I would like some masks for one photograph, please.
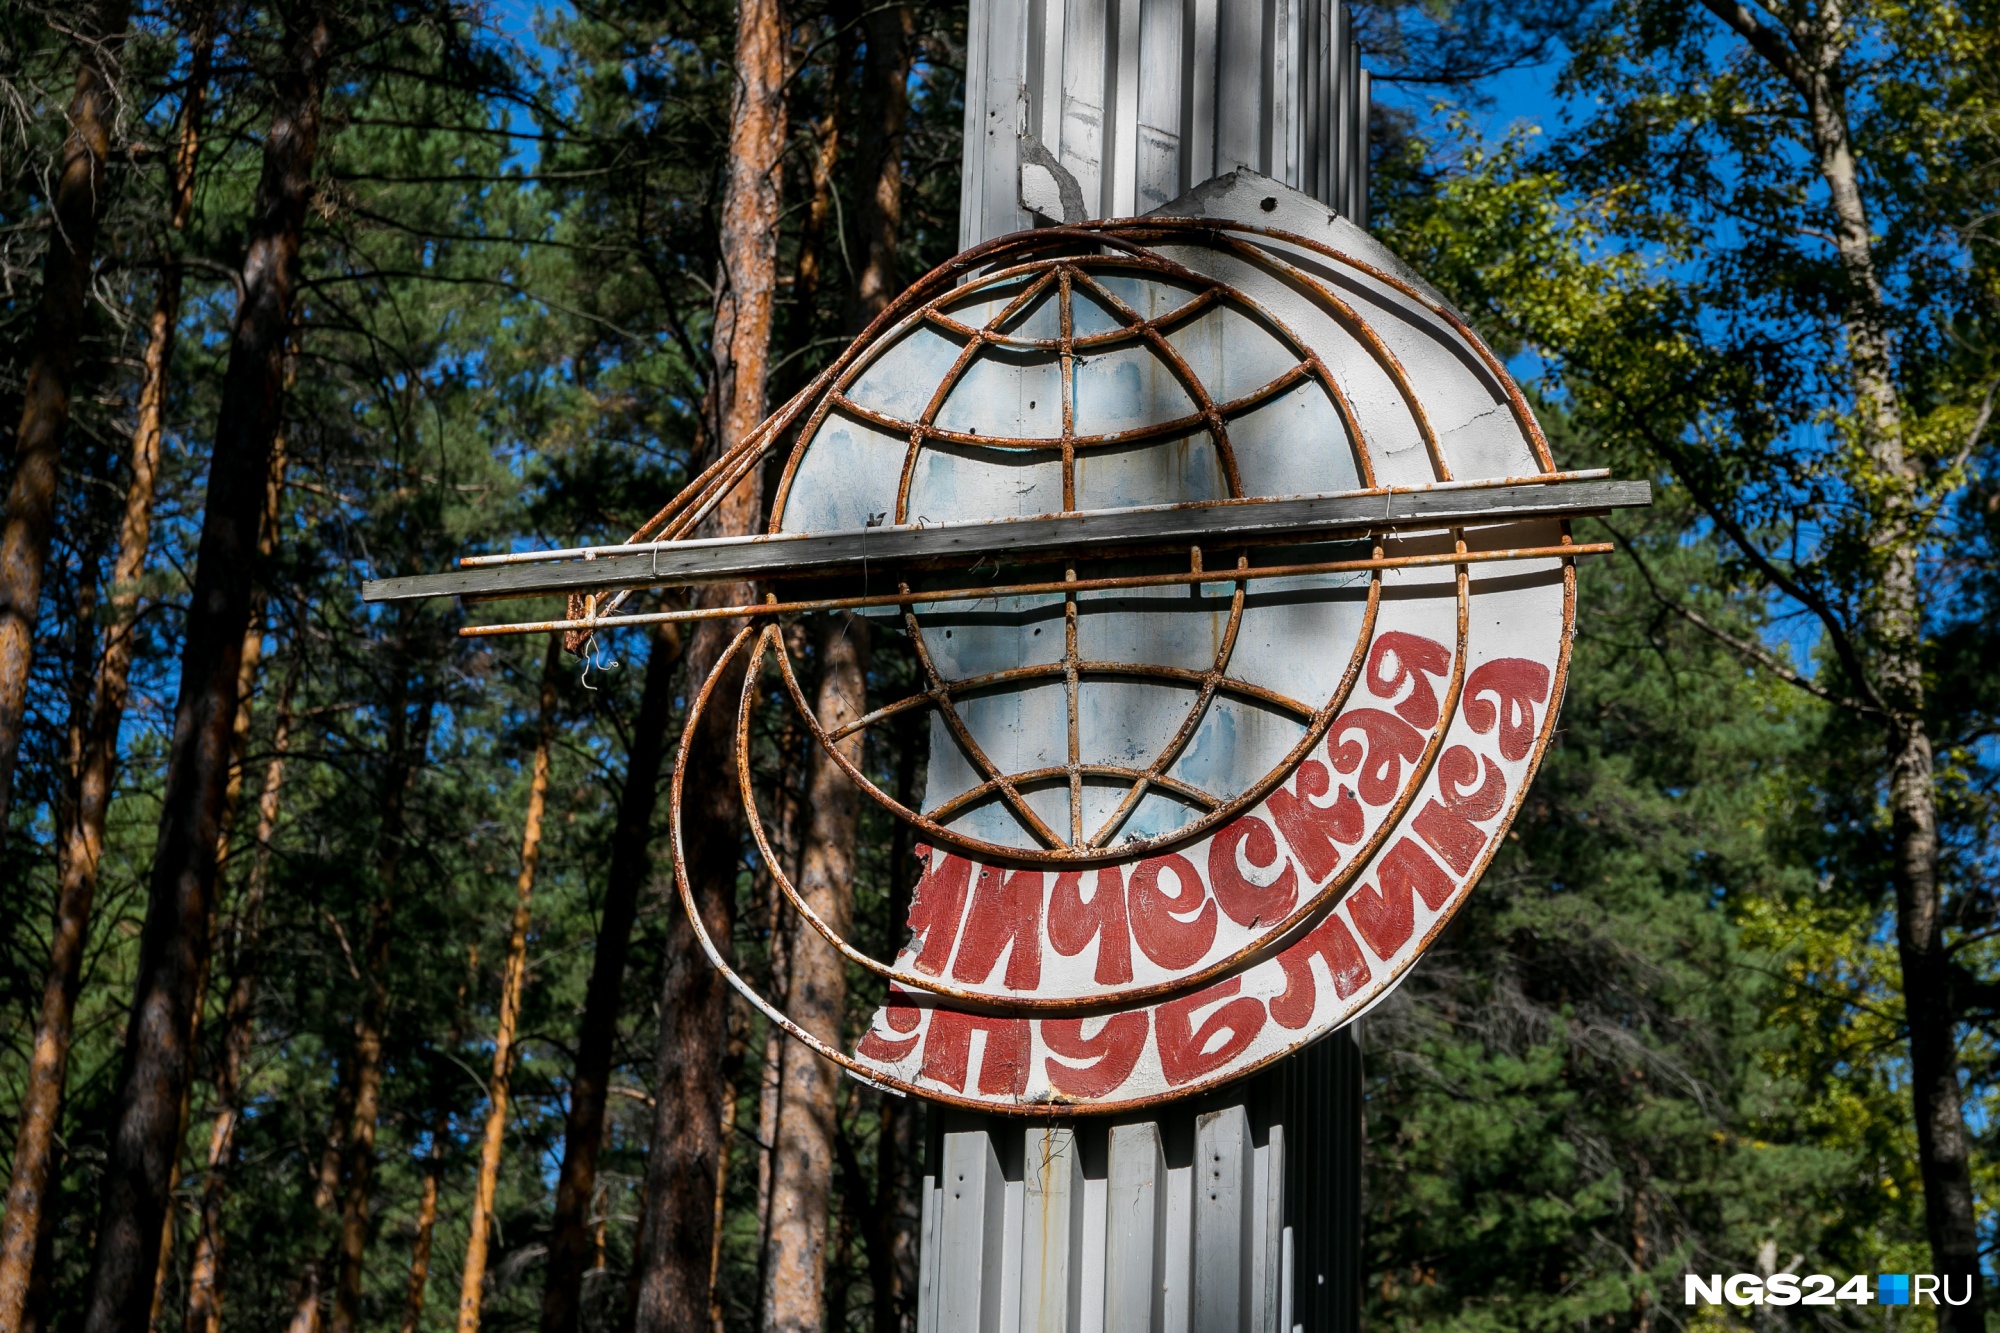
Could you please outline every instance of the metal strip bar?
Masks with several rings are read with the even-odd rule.
[[[1087,512],[1064,516],[918,527],[909,525],[824,534],[663,543],[608,555],[586,550],[541,563],[465,567],[446,573],[367,581],[363,598],[374,603],[446,596],[521,596],[752,579],[819,577],[970,564],[1003,556],[1013,564],[1032,558],[1174,549],[1192,544],[1220,548],[1326,539],[1340,534],[1578,516],[1651,503],[1647,482],[1599,480],[1548,483],[1532,479],[1519,485],[1382,490],[1336,495]]]
[[[1616,544],[1602,542],[1257,567],[1229,571],[1224,577],[1203,571],[934,590],[785,602],[773,600],[758,604],[497,625],[465,626],[458,631],[461,638],[602,628],[617,625],[634,625],[799,614],[831,610],[849,610],[1038,595],[1064,595],[1079,591],[1228,583],[1240,580],[1362,572],[1369,570],[1467,564],[1611,553]]]

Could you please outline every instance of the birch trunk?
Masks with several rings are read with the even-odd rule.
[[[584,1275],[602,1251],[591,1235],[590,1213],[597,1194],[596,1169],[602,1141],[617,1025],[639,896],[651,873],[650,847],[661,770],[674,700],[681,643],[676,625],[661,625],[650,651],[611,848],[604,903],[579,1030],[575,1066],[572,1072],[563,1161],[557,1188],[541,1314],[541,1333],[578,1333]]]
[[[1874,239],[1846,110],[1849,97],[1842,60],[1857,34],[1846,30],[1842,6],[1786,12],[1785,29],[1762,21],[1731,0],[1704,0],[1800,97],[1807,119],[1809,148],[1828,191],[1833,243],[1844,280],[1843,328],[1856,423],[1866,460],[1854,487],[1878,505],[1870,544],[1883,560],[1864,610],[1866,681],[1882,704],[1899,955],[1910,1050],[1910,1085],[1924,1191],[1926,1224],[1935,1272],[1970,1279],[1970,1298],[1963,1306],[1939,1305],[1942,1333],[1984,1333],[1983,1278],[1956,1040],[1958,1019],[1951,996],[1951,959],[1944,942],[1933,746],[1925,722],[1926,587],[1918,563],[1923,538],[1917,507],[1925,482],[1923,462],[1906,451],[1893,343],[1893,320],[1876,265]]]
[[[637,1256],[635,1315],[637,1333],[706,1333],[713,1196],[721,1161],[721,1067],[727,1040],[725,987],[698,948],[683,914],[672,912],[663,985],[654,1124]],[[787,134],[786,81],[787,23],[777,0],[743,0],[737,9],[736,74],[722,215],[721,276],[713,331],[715,438],[723,450],[744,439],[766,412],[781,203],[781,169]],[[696,774],[683,815],[688,887],[718,948],[730,948],[742,827],[729,701],[741,683],[740,669],[718,684],[724,706],[709,709],[688,756]],[[717,507],[707,535],[743,535],[759,530],[763,518],[762,469],[754,469]],[[689,655],[690,696],[708,679],[738,625],[707,620],[696,633]],[[704,603],[724,606],[753,592],[743,584],[708,588]]]
[[[120,1333],[142,1323],[147,1316],[173,1164],[178,1155],[181,1104],[190,1075],[194,1001],[207,961],[220,824],[229,773],[243,635],[250,619],[254,558],[268,469],[281,407],[286,342],[293,328],[298,251],[318,144],[324,64],[332,44],[328,20],[307,6],[287,29],[285,56],[246,248],[242,297],[232,334],[184,644],[161,821],[127,1039],[83,1327],[87,1333]]]
[[[0,841],[4,841],[16,764],[22,739],[40,593],[52,536],[63,443],[71,410],[72,385],[86,321],[97,231],[107,194],[106,165],[115,118],[114,53],[127,25],[130,0],[101,0],[86,14],[73,15],[78,30],[79,64],[66,135],[53,173],[48,248],[14,457],[14,471],[0,534]],[[27,1262],[13,1258],[18,1244],[10,1229],[0,1283],[26,1284]],[[25,1297],[0,1293],[10,1306]]]
[[[533,892],[548,785],[561,654],[561,639],[550,637],[538,696],[538,727],[524,827],[516,902],[503,972],[503,991],[497,1019],[488,1111],[483,1130],[480,1163],[475,1188],[457,1318],[458,1333],[475,1333],[479,1326],[487,1257],[490,1222],[502,1152],[510,1084],[513,1041],[525,979],[527,942]]]

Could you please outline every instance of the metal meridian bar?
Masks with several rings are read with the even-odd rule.
[[[1642,481],[1526,479],[1512,485],[1438,487],[1098,511],[1050,517],[919,526],[892,526],[827,533],[664,543],[603,554],[589,550],[562,559],[470,566],[446,573],[367,581],[363,598],[374,603],[447,596],[514,597],[755,579],[811,578],[964,565],[980,560],[1143,553],[1203,544],[1228,548],[1317,540],[1345,534],[1592,515],[1651,503],[1650,484]]]
[[[759,604],[463,627],[457,632],[463,638],[594,629],[622,625],[640,625],[916,605],[999,598],[1152,587],[1231,584],[1241,581],[1402,568],[1466,565],[1529,559],[1560,559],[1613,552],[1615,543],[1598,542],[1362,559],[1126,576],[929,590],[781,602],[774,598]]]

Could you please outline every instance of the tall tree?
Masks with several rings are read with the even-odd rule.
[[[70,416],[74,379],[87,318],[98,228],[109,194],[105,170],[116,116],[116,55],[127,25],[130,0],[100,0],[73,16],[79,62],[67,133],[54,167],[49,238],[44,261],[43,282],[4,523],[0,528],[0,839],[4,839],[23,731],[40,596],[53,531],[64,438]],[[14,1280],[11,1269],[0,1269],[0,1281]]]
[[[650,850],[660,777],[678,678],[680,639],[677,627],[668,622],[653,638],[639,705],[632,726],[625,778],[612,834],[606,883],[571,1073],[562,1167],[558,1179],[541,1313],[542,1333],[576,1333],[580,1323],[582,1279],[596,1257],[589,1216],[597,1191],[597,1164],[602,1148],[619,1013],[640,893],[651,875]]]
[[[401,649],[414,617],[405,614],[397,651],[391,654],[390,711],[382,778],[375,881],[361,966],[362,995],[343,1072],[355,1091],[342,1143],[339,1227],[330,1264],[334,1280],[328,1329],[333,1333],[353,1333],[360,1325],[364,1270],[376,1177],[376,1146],[382,1115],[382,1090],[386,1070],[392,963],[407,854],[409,790],[425,764],[433,722],[433,703],[426,697],[412,705],[407,685],[408,658]]]
[[[180,300],[180,264],[170,242],[163,250],[131,446],[130,471],[107,604],[111,613],[98,662],[68,817],[60,829],[56,920],[49,966],[20,1115],[4,1219],[0,1224],[0,1328],[20,1328],[38,1246],[36,1239],[54,1170],[54,1148],[68,1064],[72,1026],[99,869],[133,655],[139,579],[146,564],[159,463],[162,415]],[[168,230],[183,231],[192,210],[194,175],[213,39],[213,12],[205,12],[190,39],[191,63],[181,107],[178,149],[168,171]],[[6,779],[0,779],[0,822],[4,819]],[[105,100],[107,90],[91,93],[93,106]]]
[[[654,1120],[637,1257],[636,1325],[640,1333],[697,1333],[709,1324],[709,1284],[713,1253],[713,1201],[722,1159],[721,1067],[727,1042],[726,988],[693,941],[691,926],[673,914],[663,986]],[[720,235],[721,266],[712,332],[713,373],[709,388],[719,451],[748,438],[767,412],[772,323],[776,298],[782,157],[786,146],[788,25],[778,0],[744,0],[737,12],[735,73]],[[711,936],[726,948],[732,933],[743,829],[729,701],[736,697],[741,668],[723,680],[686,757],[698,774],[682,820],[687,883]],[[763,519],[762,468],[754,468],[722,498],[707,527],[716,536],[756,532]],[[688,678],[698,690],[717,666],[736,626],[713,620],[701,622],[688,652]],[[704,602],[714,605],[740,604],[753,590],[728,583],[705,591]]]
[[[786,1041],[780,1054],[781,1088],[774,1146],[762,1326],[769,1333],[813,1333],[826,1325],[825,1292],[829,1215],[838,1133],[838,1072],[832,1064],[797,1042]],[[852,921],[859,789],[827,752],[813,749],[806,794],[807,822],[800,895],[835,931],[846,934]],[[847,993],[845,960],[826,938],[793,917],[785,1009],[805,1028],[830,1043],[841,1045]],[[834,733],[865,714],[869,630],[859,618],[844,614],[828,618],[820,639],[821,684],[816,709],[821,726]],[[865,734],[857,731],[836,742],[846,760],[859,765]]]
[[[225,1240],[223,1211],[234,1171],[244,1078],[251,1049],[257,984],[261,963],[263,921],[271,876],[271,849],[280,809],[292,720],[292,698],[298,682],[299,663],[296,658],[287,672],[276,702],[271,746],[258,799],[256,839],[231,947],[232,978],[223,1013],[223,1032],[214,1080],[215,1111],[208,1143],[195,1246],[190,1262],[184,1330],[188,1333],[219,1333],[222,1313],[222,1272]]]
[[[477,1333],[485,1283],[490,1225],[503,1148],[514,1053],[515,1031],[526,977],[528,936],[536,868],[540,850],[554,732],[558,674],[562,656],[561,636],[550,636],[539,688],[536,737],[523,830],[515,906],[503,968],[503,987],[496,1023],[492,1071],[488,1087],[488,1108],[482,1134],[480,1159],[468,1225],[469,1230],[457,1317],[458,1333]]]
[[[838,1139],[836,1070],[796,1043],[780,1040],[776,1130],[771,1136],[769,1217],[765,1229],[763,1327],[773,1333],[797,1333],[824,1325],[828,1228]],[[848,302],[847,325],[857,334],[897,295],[909,75],[913,56],[913,17],[907,5],[872,6],[859,21],[865,33],[859,147],[855,177],[864,257]],[[800,893],[816,912],[845,934],[854,911],[858,793],[832,756],[814,747],[808,769]],[[845,963],[829,943],[789,913],[790,945],[785,989],[787,1012],[820,1037],[840,1045],[846,998]],[[825,624],[819,645],[820,688],[817,710],[821,728],[833,733],[865,712],[870,627],[859,617],[839,616]],[[895,1112],[884,1111],[881,1149],[895,1156]],[[839,742],[845,758],[860,763],[863,736],[858,733]]]
[[[180,1146],[180,1107],[190,1077],[195,994],[206,969],[221,817],[228,782],[243,636],[250,617],[255,552],[270,456],[280,419],[286,343],[294,328],[298,257],[319,140],[322,94],[333,37],[330,15],[303,0],[287,14],[284,47],[242,272],[242,293],[234,323],[180,668],[180,683],[145,924],[84,1323],[87,1333],[112,1333],[142,1324],[148,1314],[170,1179]]]
[[[1990,87],[2000,42],[1987,7],[1736,3],[1732,0],[1621,0],[1594,17],[1563,77],[1591,114],[1544,155],[1489,158],[1459,204],[1502,204],[1505,259],[1469,240],[1484,224],[1439,247],[1433,271],[1546,353],[1586,425],[1605,439],[1630,442],[1667,467],[1770,596],[1812,625],[1816,661],[1797,661],[1758,638],[1707,626],[1748,664],[1833,706],[1851,736],[1818,777],[1830,811],[1877,830],[1826,861],[1829,879],[1864,902],[1886,901],[1897,945],[1911,1104],[1932,1268],[1972,1287],[1969,1301],[1939,1308],[1945,1330],[1985,1327],[1974,1151],[1958,1044],[1968,1022],[1992,1022],[1992,957],[1978,946],[2000,903],[1982,859],[1991,834],[1982,803],[1955,797],[1964,784],[1990,789],[1993,766],[1973,746],[1994,727],[1991,691],[1977,685],[1940,697],[1926,676],[1994,649],[1981,584],[1962,573],[1961,553],[1990,561],[1992,535],[1967,484],[1990,467],[2000,287],[1990,220],[2000,143]],[[1689,624],[1709,624],[1699,605],[1659,583],[1661,606]],[[1879,763],[1856,768],[1853,745],[1870,732]],[[1554,194],[1562,204],[1518,230]]]

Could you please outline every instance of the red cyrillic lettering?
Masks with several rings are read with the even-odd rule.
[[[1429,800],[1413,822],[1413,828],[1461,878],[1469,873],[1488,836],[1475,825],[1498,815],[1506,793],[1506,779],[1496,764],[1463,746],[1452,746],[1443,753],[1438,763],[1439,789],[1443,801]],[[1467,793],[1463,788],[1478,783],[1475,789]],[[1482,761],[1485,775],[1481,781]]]
[[[897,997],[910,993],[892,984],[883,1013],[883,1020],[891,1033],[911,1033],[906,1040],[894,1040],[871,1027],[858,1044],[858,1055],[885,1063],[894,1063],[907,1055],[917,1041],[916,1031],[922,1019],[918,1007],[896,1003]]]
[[[1067,1096],[1087,1099],[1101,1097],[1121,1086],[1129,1076],[1143,1050],[1148,1027],[1148,1017],[1144,1010],[1111,1015],[1096,1035],[1085,1038],[1082,1031],[1085,1019],[1051,1019],[1040,1022],[1041,1037],[1053,1053],[1066,1059],[1095,1062],[1083,1067],[1059,1063],[1052,1058],[1044,1062],[1050,1085]]]
[[[1398,840],[1383,857],[1377,872],[1379,890],[1364,881],[1348,896],[1347,905],[1354,923],[1377,956],[1387,961],[1409,940],[1414,924],[1413,891],[1433,910],[1441,908],[1455,886],[1452,880],[1417,844],[1406,837]]]
[[[1282,920],[1297,902],[1297,873],[1281,852],[1269,823],[1246,814],[1224,826],[1212,839],[1208,860],[1209,882],[1219,907],[1237,924],[1249,927]],[[1247,855],[1252,868],[1267,872],[1275,868],[1279,872],[1268,886],[1252,883],[1239,864],[1239,849]]]
[[[1356,993],[1370,978],[1372,969],[1338,914],[1329,914],[1322,923],[1277,956],[1286,978],[1286,990],[1268,1003],[1269,1015],[1288,1031],[1305,1027],[1316,1009],[1317,983],[1312,967],[1312,957],[1319,956],[1328,968],[1337,995],[1344,999]]]
[[[1121,984],[1132,980],[1130,932],[1127,923],[1126,896],[1122,868],[1110,866],[1095,869],[1094,895],[1088,904],[1083,901],[1081,891],[1083,872],[1058,872],[1048,909],[1047,929],[1051,946],[1063,956],[1073,956],[1083,951],[1094,937],[1099,940],[1094,979],[1099,984]]]
[[[927,864],[913,895],[909,916],[909,926],[922,943],[914,964],[919,970],[940,976],[950,958],[963,912],[973,864],[963,857],[947,853],[938,861]]]
[[[1439,719],[1439,697],[1425,675],[1448,676],[1453,653],[1441,643],[1406,632],[1393,631],[1380,634],[1371,650],[1366,671],[1367,684],[1373,695],[1394,700],[1408,681],[1414,685],[1407,697],[1391,705],[1410,724],[1428,731]]]
[[[1035,990],[1040,984],[1041,954],[1041,921],[1045,875],[1039,871],[1003,872],[999,867],[981,866],[972,893],[972,899],[952,975],[957,980],[979,984],[986,983],[1004,950],[1008,956],[1003,985],[1012,990]]]
[[[1300,763],[1291,791],[1281,785],[1267,797],[1267,806],[1291,848],[1305,868],[1308,878],[1315,884],[1323,883],[1340,866],[1342,853],[1336,843],[1358,843],[1365,832],[1365,813],[1351,790],[1343,785],[1336,800],[1328,805],[1317,805],[1316,798],[1327,795],[1332,779],[1325,765],[1312,758]]]
[[[1355,709],[1337,717],[1328,735],[1333,768],[1343,774],[1358,774],[1357,785],[1361,800],[1371,806],[1387,805],[1401,788],[1402,761],[1415,762],[1424,752],[1424,735],[1394,714],[1374,709]],[[1358,730],[1366,739],[1366,745],[1352,738]]]
[[[919,1076],[961,1092],[965,1090],[972,1032],[978,1030],[987,1033],[976,1087],[980,1093],[1020,1095],[1025,1092],[1030,1058],[1030,1034],[1027,1020],[973,1014],[939,1007],[933,1011],[926,1037]]]
[[[1465,689],[1464,716],[1475,731],[1484,734],[1499,724],[1499,749],[1502,757],[1513,762],[1526,757],[1533,746],[1535,727],[1534,704],[1548,701],[1551,674],[1545,665],[1528,659],[1506,658],[1483,664],[1469,675]],[[1490,694],[1497,703],[1487,700]]]
[[[1189,968],[1203,957],[1212,945],[1217,927],[1217,911],[1192,863],[1182,856],[1173,854],[1144,859],[1132,873],[1128,897],[1132,934],[1147,956],[1162,967],[1173,969]],[[1177,883],[1177,896],[1169,897],[1161,887],[1162,873],[1170,873]],[[1184,921],[1175,915],[1176,911],[1194,914]]]
[[[1191,1018],[1196,1009],[1239,992],[1242,979],[1236,976],[1161,1006],[1156,1010],[1155,1029],[1163,1073],[1171,1086],[1180,1086],[1224,1066],[1251,1043],[1268,1020],[1263,1003],[1253,997],[1240,997],[1221,1006],[1195,1029]],[[1217,1036],[1227,1033],[1221,1044],[1209,1049]]]

